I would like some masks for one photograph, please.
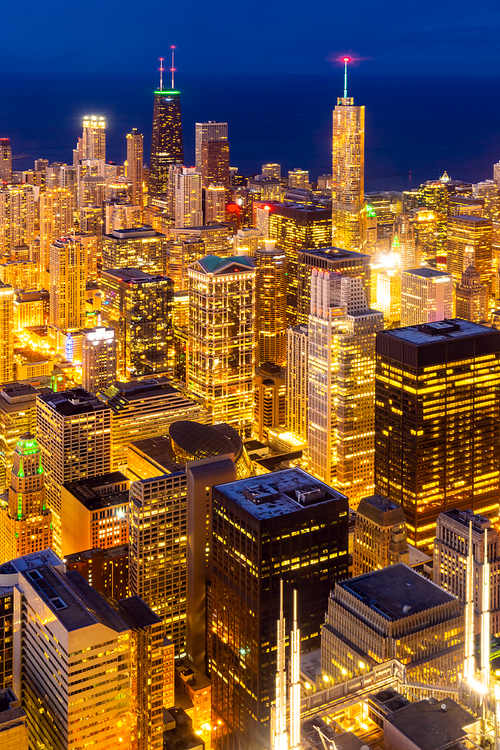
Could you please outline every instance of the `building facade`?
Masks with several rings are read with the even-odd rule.
[[[441,320],[453,317],[453,280],[451,274],[430,268],[422,268],[403,271],[401,275],[401,326],[412,326]]]

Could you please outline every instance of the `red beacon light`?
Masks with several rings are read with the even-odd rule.
[[[226,205],[226,210],[230,213],[237,213],[239,214],[242,208],[235,203],[233,202]]]

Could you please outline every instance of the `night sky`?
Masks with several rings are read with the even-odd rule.
[[[300,2],[296,0],[260,3],[234,0],[192,0],[161,2],[154,0],[86,0],[82,2],[52,0],[23,3],[7,0],[2,5],[2,51],[0,73],[45,75],[81,73],[143,73],[155,67],[159,56],[167,56],[171,43],[178,47],[177,67],[186,73],[239,74],[271,75],[326,72],[332,66],[328,59],[349,51],[366,60],[361,64],[372,73],[446,73],[500,73],[500,4],[491,0],[473,3],[463,0],[361,0]]]

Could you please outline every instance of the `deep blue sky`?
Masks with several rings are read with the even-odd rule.
[[[43,75],[100,72],[143,73],[155,68],[160,55],[167,57],[171,43],[178,47],[177,68],[189,75],[200,71],[220,75],[228,73],[270,75],[325,72],[331,67],[328,58],[344,51],[352,51],[364,58],[373,58],[361,64],[372,72],[426,73],[434,70],[439,73],[500,73],[498,45],[500,26],[500,4],[495,0],[472,2],[464,0],[342,0],[317,0],[313,2],[278,0],[257,3],[239,0],[171,0],[165,3],[154,0],[86,0],[79,2],[64,0],[30,0],[26,3],[7,0],[2,5],[2,49],[0,72],[34,73]]]

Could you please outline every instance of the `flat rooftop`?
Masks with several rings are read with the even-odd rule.
[[[457,318],[434,322],[416,326],[412,326],[389,330],[382,331],[377,334],[377,339],[387,338],[396,340],[416,346],[457,341],[468,338],[472,336],[482,336],[487,335],[498,336],[498,331],[476,323]]]
[[[96,412],[109,409],[106,405],[95,396],[82,388],[75,388],[55,393],[47,393],[39,395],[39,398],[46,404],[63,416],[72,416],[92,412]]]
[[[145,459],[153,463],[158,466],[159,470],[163,469],[167,473],[174,473],[182,470],[182,467],[173,460],[173,456],[171,448],[170,438],[165,436],[153,438],[147,438],[130,443],[129,447],[138,453],[143,455]]]
[[[353,578],[337,584],[375,612],[392,622],[402,619],[455,600],[455,596],[445,591],[403,563],[397,564]]]
[[[298,251],[299,256],[307,256],[325,258],[333,261],[338,260],[340,261],[349,259],[353,260],[371,260],[369,255],[343,249],[332,246],[328,248],[322,248],[300,249]]]
[[[129,480],[125,475],[118,471],[93,478],[74,481],[66,483],[62,486],[78,500],[87,510],[92,511],[120,505],[127,504],[129,497],[128,492]],[[127,490],[116,490],[112,487],[119,483],[127,483]]]
[[[388,721],[421,750],[438,750],[459,742],[480,723],[475,717],[450,698],[432,703],[426,700],[413,703],[398,710],[388,717]]]
[[[446,272],[437,270],[432,268],[422,267],[424,268],[406,270],[402,273],[429,279],[432,278],[440,278],[444,277],[451,278],[450,274]]]
[[[297,468],[291,468],[224,484],[216,487],[219,492],[229,498],[243,509],[260,521],[298,512],[310,507],[318,507],[328,502],[337,502],[339,510],[347,510],[348,502],[346,497],[301,469]]]
[[[149,282],[166,281],[168,277],[161,275],[152,275],[140,270],[136,268],[127,267],[125,268],[114,269],[104,268],[102,270],[102,274],[113,277],[119,281],[123,281],[129,284],[137,283],[138,284]]]

